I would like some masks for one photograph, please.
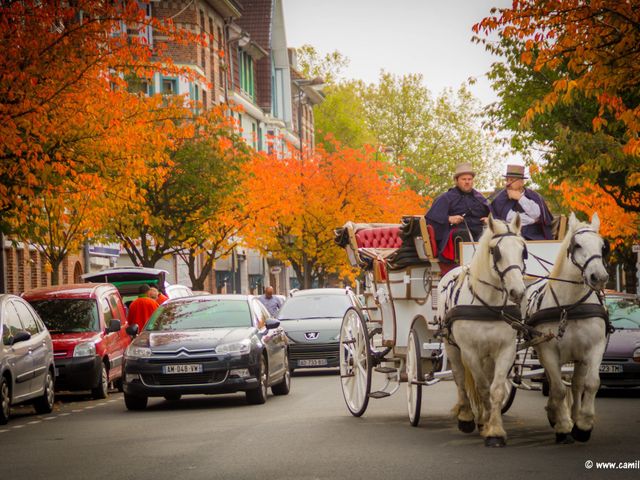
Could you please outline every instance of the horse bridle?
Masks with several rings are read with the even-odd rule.
[[[595,254],[591,256],[585,261],[583,265],[578,264],[575,258],[575,253],[577,249],[576,237],[582,234],[591,233],[597,235],[599,234],[590,228],[584,228],[576,231],[572,236],[567,251],[567,255],[571,260],[571,261],[580,271],[582,275],[591,261],[598,259],[602,259],[603,263],[607,264],[607,258],[610,251],[610,246],[608,240],[603,238],[604,243],[601,254]]]
[[[498,264],[502,257],[499,246],[503,238],[513,236],[518,236],[516,233],[510,232],[500,234],[496,234],[492,236],[491,240],[498,238],[498,243],[489,249],[493,260],[493,269],[498,275],[502,283],[504,283],[504,277],[511,269],[518,269],[523,275],[525,270],[524,262],[528,257],[528,252],[525,244],[523,254],[523,266],[513,264],[502,270],[499,269]]]

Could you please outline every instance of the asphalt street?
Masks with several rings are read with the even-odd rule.
[[[640,391],[610,392],[599,396],[596,403],[598,419],[590,443],[557,446],[544,412],[545,398],[538,392],[519,391],[512,408],[504,418],[509,438],[505,449],[487,449],[476,431],[468,436],[458,431],[449,411],[456,399],[453,382],[442,382],[423,391],[423,418],[417,429],[409,425],[406,411],[404,387],[389,399],[372,400],[363,418],[352,417],[344,405],[337,375],[333,372],[304,371],[294,374],[290,396],[270,396],[264,406],[248,406],[243,394],[184,397],[179,403],[151,398],[147,411],[127,412],[121,393],[113,392],[107,400],[96,401],[81,395],[60,395],[53,414],[38,416],[28,407],[17,407],[8,425],[0,427],[2,478],[33,479],[287,479],[305,480],[326,479],[543,479],[638,478],[640,468],[624,470],[602,470],[595,462],[640,462]],[[590,469],[585,466],[589,460],[595,463]]]

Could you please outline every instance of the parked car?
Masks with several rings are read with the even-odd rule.
[[[0,424],[4,425],[9,421],[11,405],[32,401],[36,411],[41,414],[50,413],[54,405],[54,359],[52,341],[50,335],[42,321],[26,301],[14,295],[2,294],[0,298],[0,335],[2,339],[0,350]]]
[[[56,390],[80,391],[91,390],[93,398],[107,398],[109,382],[122,389],[122,366],[124,351],[132,340],[126,332],[127,325],[124,305],[117,289],[112,284],[70,284],[36,289],[23,294],[23,298],[36,310],[51,333],[53,344],[56,372]]]
[[[145,267],[115,267],[98,272],[85,274],[81,277],[87,282],[96,283],[112,283],[118,290],[126,307],[139,296],[139,287],[144,284],[157,287],[159,291],[170,298],[167,291],[169,285],[166,281],[166,277],[169,273],[165,270]]]
[[[129,410],[140,410],[146,408],[149,397],[163,397],[168,400],[176,401],[186,394],[214,394],[244,391],[248,402],[252,404],[266,403],[268,386],[275,395],[287,395],[290,388],[287,339],[278,320],[269,317],[268,312],[256,297],[248,295],[209,295],[168,300],[156,310],[139,336],[134,339],[125,354],[124,401]],[[136,327],[130,327],[129,333],[135,334]]]
[[[290,363],[290,369],[314,367],[326,368],[339,366],[339,339],[342,320],[348,308],[353,307],[362,312],[362,306],[353,291],[347,288],[321,288],[295,291],[288,299],[280,311],[278,317],[289,339]]]
[[[169,299],[179,298],[193,296],[194,294],[190,288],[184,285],[175,284],[173,285],[169,285],[165,287],[166,294]]]
[[[606,302],[609,312],[611,322],[615,330],[611,335],[600,367],[600,374],[601,386],[617,388],[622,387],[640,387],[640,299],[633,295],[620,293],[610,294],[606,295]]]

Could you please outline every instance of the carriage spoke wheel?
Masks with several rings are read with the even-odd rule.
[[[407,349],[406,365],[407,377],[407,403],[410,422],[412,426],[417,426],[419,422],[420,418],[422,395],[422,385],[416,382],[423,382],[422,366],[419,339],[415,330],[411,329],[408,340]]]
[[[367,327],[363,317],[354,309],[350,308],[344,316],[340,332],[340,372],[342,392],[347,406],[352,415],[359,417],[364,413],[368,405],[371,387],[372,363]]]
[[[501,408],[501,413],[505,415],[512,405],[515,398],[517,392],[517,388],[513,384],[511,380],[514,375],[514,367],[512,367],[507,377],[505,384],[505,396],[504,396]]]

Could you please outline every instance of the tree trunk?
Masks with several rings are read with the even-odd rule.
[[[61,284],[60,283],[59,278],[60,266],[63,260],[64,259],[56,259],[50,261],[52,269],[50,278],[51,280],[50,284],[53,286]]]

